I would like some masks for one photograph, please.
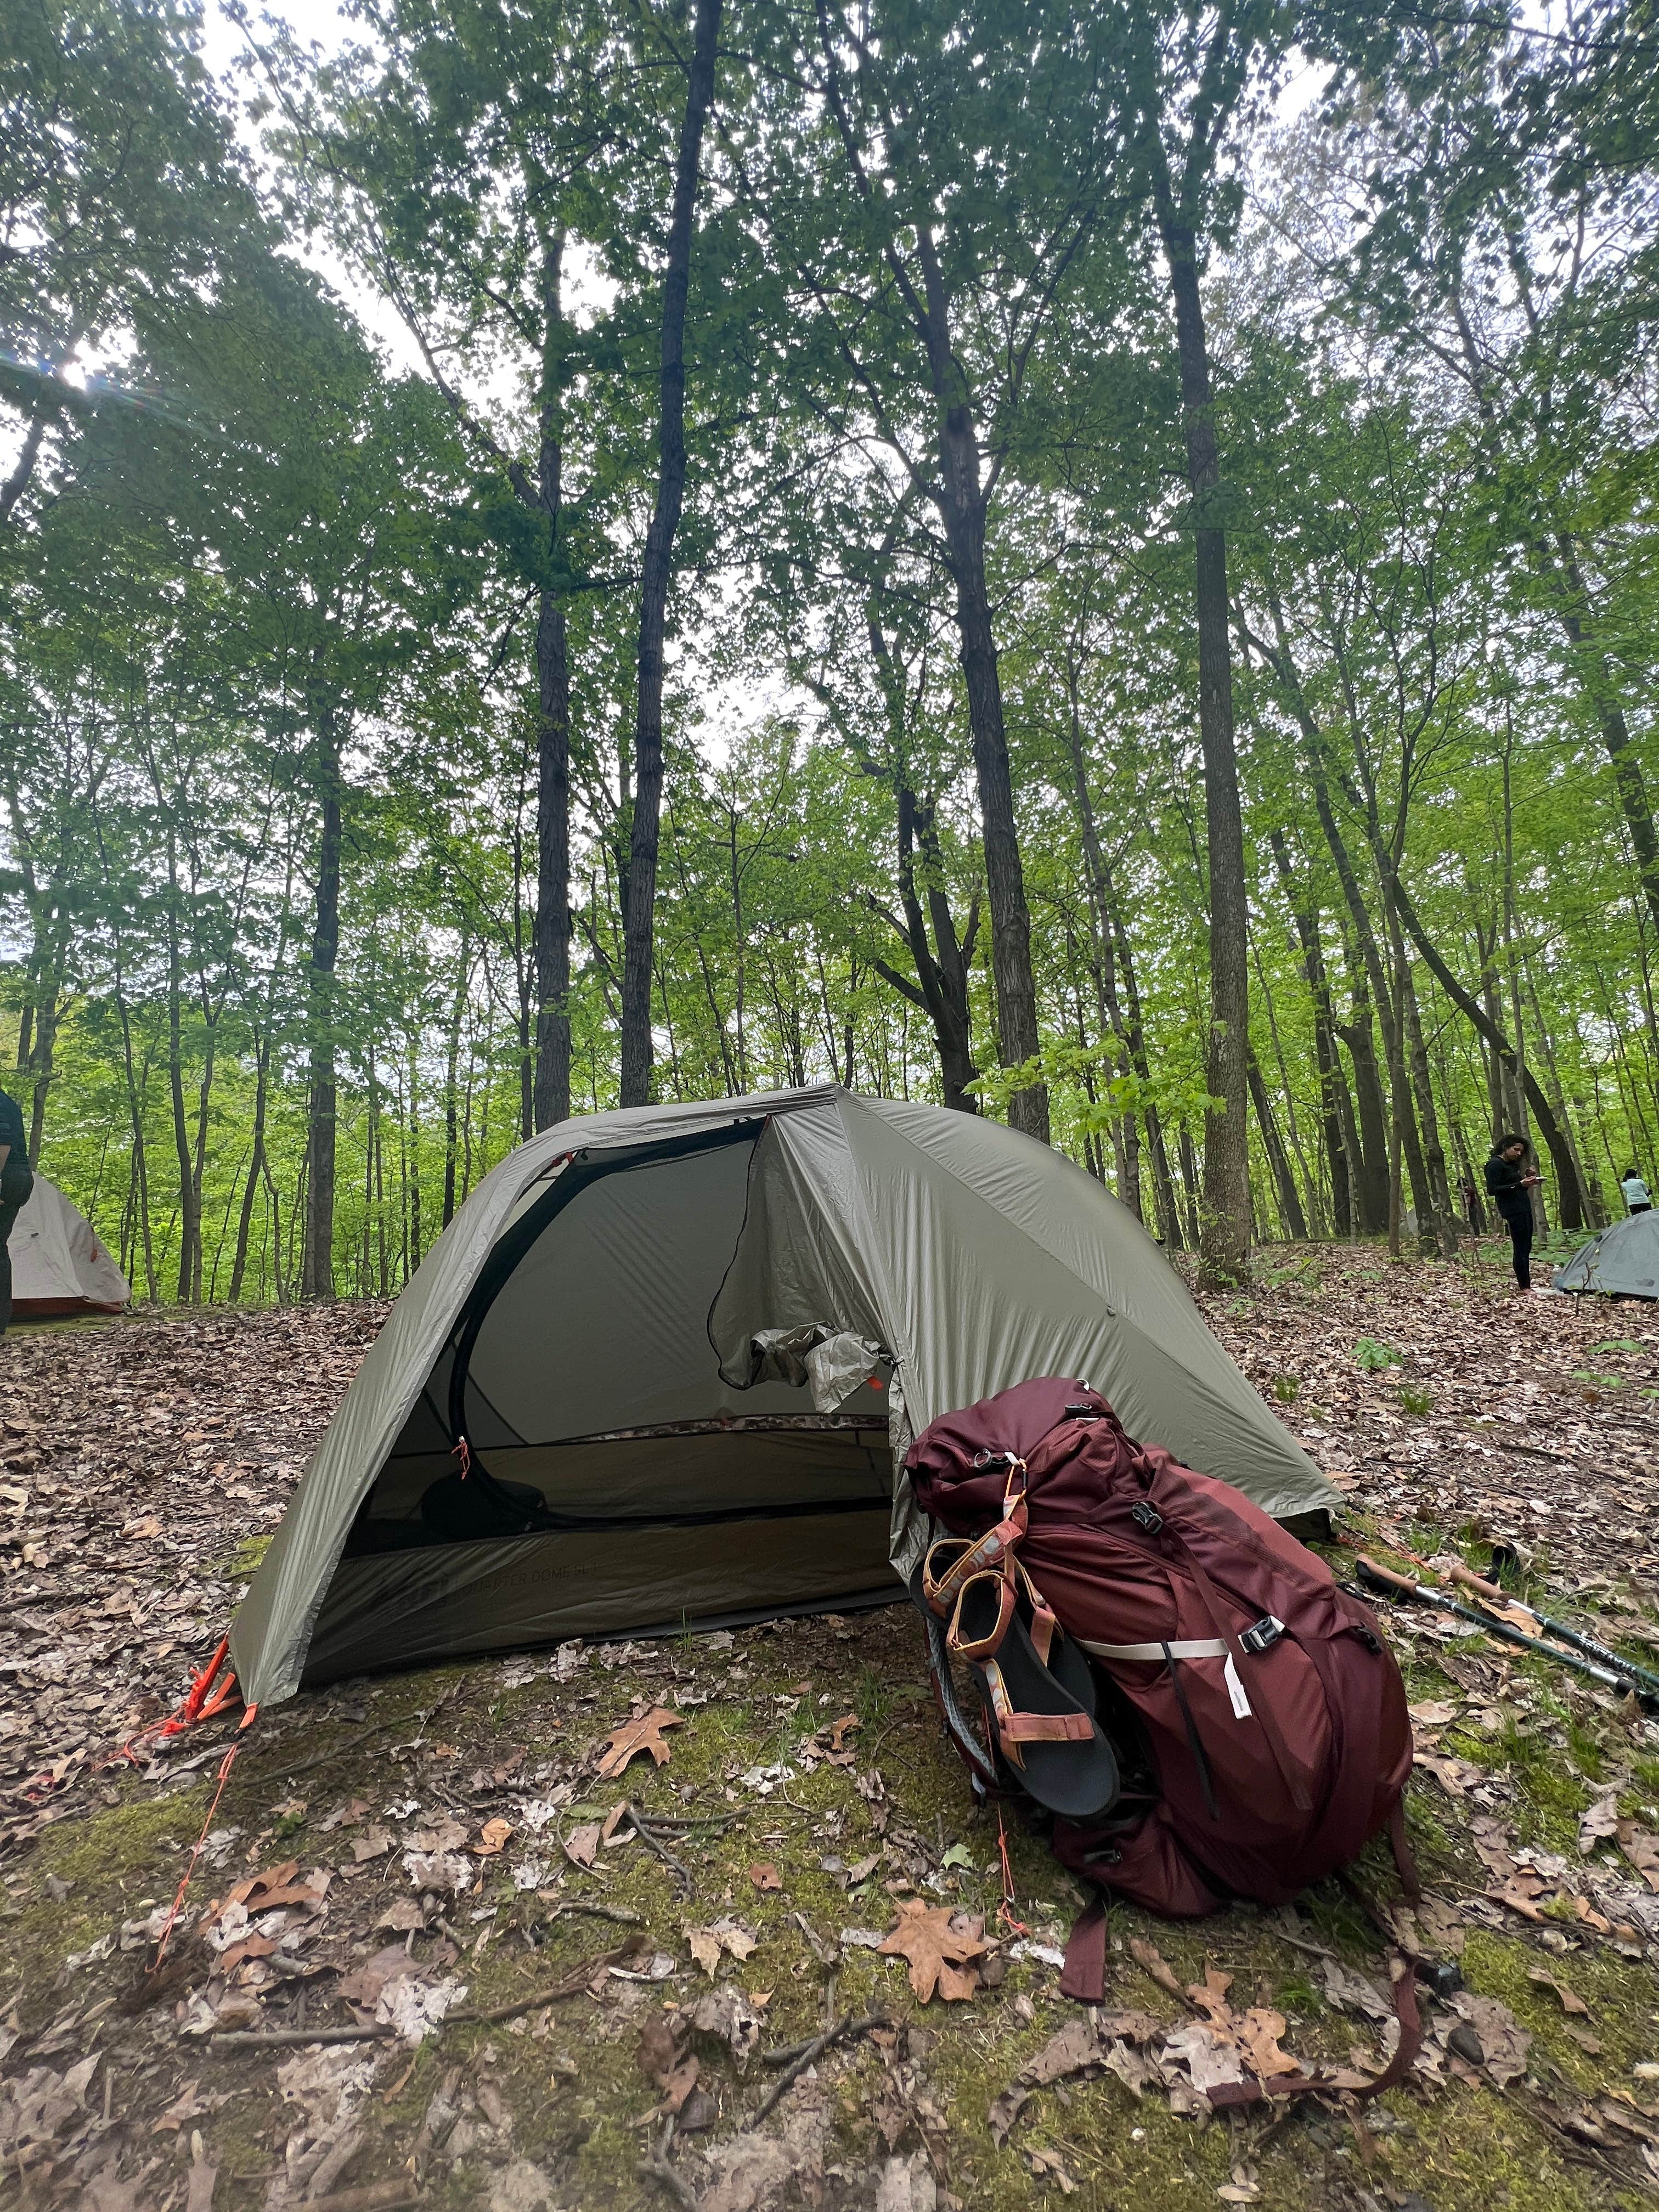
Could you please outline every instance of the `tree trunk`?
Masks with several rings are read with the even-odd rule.
[[[1316,809],[1344,895],[1370,996],[1361,1024],[1357,983],[1354,1030],[1363,1026],[1364,1041],[1358,1049],[1352,1030],[1343,1030],[1353,1059],[1362,1099],[1361,1128],[1367,1157],[1367,1184],[1371,1187],[1366,1217],[1376,1223],[1370,1233],[1388,1224],[1397,1203],[1394,1191],[1395,1153],[1402,1152],[1421,1211],[1427,1211],[1427,1188],[1408,1086],[1399,1014],[1372,920],[1331,802],[1320,750],[1314,750],[1310,763]],[[1383,1098],[1370,1027],[1370,1005],[1381,1021],[1389,1081],[1387,1101]],[[1366,1127],[1367,1086],[1373,1088],[1379,1109],[1386,1104],[1389,1123],[1400,1122],[1399,1131]],[[1376,1219],[1379,1183],[1386,1191],[1380,1220]]]
[[[335,1036],[335,973],[338,950],[342,836],[342,792],[339,731],[336,711],[331,705],[316,717],[317,787],[321,818],[314,924],[308,971],[310,1042],[308,1129],[304,1169],[306,1185],[301,1279],[301,1297],[327,1301],[334,1297],[333,1240],[336,1174],[337,1097]]]
[[[1283,832],[1275,827],[1269,835],[1279,878],[1291,912],[1303,969],[1313,1004],[1316,1063],[1320,1083],[1321,1123],[1331,1186],[1333,1224],[1339,1238],[1352,1236],[1354,1224],[1354,1207],[1345,1139],[1343,1103],[1337,1093],[1346,1089],[1335,1046],[1335,1031],[1328,977],[1316,914],[1299,898]]]
[[[1449,1173],[1439,1133],[1438,1120],[1415,988],[1402,951],[1400,988],[1396,995],[1401,1012],[1417,1121],[1421,1134],[1422,1155],[1432,1214],[1431,1220],[1419,1214],[1419,1239],[1426,1251],[1431,1243],[1443,1259],[1455,1259],[1458,1249],[1457,1218],[1452,1201]]]
[[[1308,1225],[1259,1064],[1252,1053],[1248,1062],[1248,1081],[1257,1121],[1277,1191],[1280,1212],[1289,1236],[1297,1241],[1308,1241]]]
[[[1194,228],[1178,216],[1164,179],[1154,193],[1175,311],[1187,465],[1195,544],[1194,574],[1199,662],[1199,722],[1205,775],[1209,917],[1211,1006],[1207,1088],[1221,1106],[1206,1111],[1201,1254],[1206,1276],[1212,1285],[1239,1283],[1248,1276],[1250,1225],[1248,1153],[1249,982],[1245,863],[1234,727],[1225,535],[1214,506],[1220,471]]]
[[[933,805],[920,801],[902,778],[896,779],[898,884],[907,941],[918,980],[915,984],[878,957],[874,965],[884,981],[927,1013],[933,1028],[940,1064],[943,1101],[947,1108],[975,1115],[981,1109],[970,1087],[981,1073],[972,1057],[969,975],[977,925],[977,903],[970,911],[966,935],[959,939],[944,882]],[[915,854],[920,847],[927,872],[927,915],[924,912],[915,878]],[[930,945],[927,921],[933,926]]]
[[[132,1136],[136,1202],[140,1233],[134,1244],[142,1243],[148,1301],[156,1303],[157,1294],[151,1227],[141,1087],[135,1069],[130,1012],[123,990],[118,939],[118,952],[113,981],[121,1033]]]
[[[1133,955],[1110,872],[1103,872],[1103,885],[1118,970],[1122,977],[1126,1012],[1126,1040],[1131,1066],[1140,1084],[1147,1145],[1152,1156],[1155,1212],[1160,1237],[1170,1250],[1181,1249],[1184,1243],[1161,1114],[1150,1096],[1151,1070],[1146,1044],[1142,1007]]]
[[[257,1059],[253,1122],[250,1164],[240,1218],[228,1298],[233,1305],[240,1298],[250,1243],[251,1226],[256,1193],[264,1170],[264,1132],[267,1106],[268,1072],[270,1043],[268,1030],[260,1038]]]
[[[536,647],[538,700],[538,899],[534,942],[538,1001],[533,1118],[538,1131],[568,1120],[570,1110],[570,844],[569,680],[566,609],[556,581],[539,589]],[[543,350],[537,490],[547,528],[547,558],[557,568],[562,513],[562,379],[566,331],[560,285],[564,234],[561,226],[543,240]]]
[[[1447,994],[1519,1080],[1557,1172],[1559,1187],[1561,1225],[1573,1231],[1584,1226],[1585,1202],[1574,1157],[1547,1099],[1529,1070],[1520,1064],[1508,1038],[1480,1004],[1457,981],[1426,933],[1402,881],[1397,881],[1395,889],[1398,915],[1424,960]]]
[[[218,1018],[204,989],[202,995],[204,1030],[203,1067],[198,1092],[195,1135],[191,1166],[193,1210],[197,1225],[195,1257],[191,1295],[193,1303],[200,1303],[203,1297],[204,1241],[202,1227],[210,1102],[215,1076]],[[216,1279],[217,1253],[214,1268]]]
[[[28,1156],[32,1164],[39,1162],[44,1134],[44,1123],[52,1075],[58,1014],[58,1000],[55,980],[38,1008],[33,1054],[33,1081]]]
[[[447,1227],[453,1216],[456,1206],[459,1134],[458,1076],[460,1038],[473,960],[469,930],[462,927],[456,985],[447,1042],[445,1100],[446,1147],[441,1226]]]
[[[1389,1158],[1389,1114],[1379,1070],[1369,981],[1363,961],[1356,959],[1351,940],[1344,940],[1351,994],[1350,1020],[1335,1024],[1337,1034],[1347,1048],[1353,1070],[1358,1123],[1358,1174],[1355,1186],[1360,1229],[1366,1235],[1381,1234],[1388,1226]]]
[[[200,1228],[198,1194],[193,1176],[182,1066],[182,961],[180,953],[176,840],[171,828],[167,834],[168,891],[167,910],[168,1043],[168,1073],[179,1187],[179,1245],[177,1297],[181,1304],[190,1303],[198,1275]]]
[[[408,1273],[411,1273],[420,1266],[423,1254],[423,1235],[420,1172],[420,1139],[417,1040],[412,1030],[408,1035],[406,1048],[408,1152],[407,1177],[410,1217]]]
[[[686,471],[684,340],[691,248],[702,141],[714,90],[721,0],[696,0],[692,57],[678,156],[665,276],[661,326],[658,485],[644,555],[638,636],[633,805],[624,926],[624,963],[621,1030],[620,1103],[625,1108],[647,1103],[651,1089],[654,904],[663,773],[662,707],[665,617],[673,544],[683,505]]]
[[[1626,714],[1615,692],[1611,655],[1597,636],[1589,591],[1577,550],[1565,532],[1558,534],[1553,570],[1559,617],[1577,662],[1583,689],[1589,693],[1636,859],[1638,878],[1656,932],[1659,934],[1659,840],[1638,755],[1632,744]]]
[[[1117,989],[1115,950],[1109,916],[1108,871],[1100,842],[1082,739],[1079,674],[1075,658],[1067,656],[1068,739],[1073,791],[1085,856],[1094,942],[1093,967],[1103,1021],[1118,1043],[1121,1073],[1133,1073],[1127,1044],[1126,1025]],[[1117,1160],[1120,1197],[1142,1218],[1138,1121],[1133,1111],[1114,1119],[1113,1133]]]
[[[945,527],[952,578],[982,829],[1000,1060],[1008,1068],[1034,1062],[1041,1046],[1030,948],[1030,917],[1018,837],[1012,776],[985,567],[985,507],[980,489],[977,441],[965,410],[947,410],[940,440],[948,489]],[[1007,1106],[1010,1124],[1047,1144],[1050,1138],[1047,1086],[1038,1081],[1013,1093]]]
[[[1186,1120],[1178,1123],[1178,1143],[1186,1201],[1188,1232],[1193,1249],[1199,1249],[1200,1242],[1201,1221],[1200,1207],[1200,1176],[1190,1130]]]

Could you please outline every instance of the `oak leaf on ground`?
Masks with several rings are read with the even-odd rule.
[[[982,1916],[970,1917],[945,1906],[930,1907],[919,1899],[897,1903],[897,1918],[879,1948],[882,1954],[903,1956],[908,1962],[910,1985],[924,2003],[937,1993],[947,2002],[971,1999],[980,1984],[976,1960],[987,1954]]]
[[[672,1748],[664,1737],[666,1729],[684,1725],[684,1717],[659,1705],[614,1729],[603,1743],[597,1770],[599,1778],[608,1779],[619,1776],[635,1757],[647,1753],[659,1766],[668,1762]]]

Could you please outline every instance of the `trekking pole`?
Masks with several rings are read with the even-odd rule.
[[[1646,1712],[1659,1712],[1659,1693],[1634,1682],[1626,1674],[1616,1674],[1601,1664],[1557,1646],[1474,1607],[1458,1603],[1431,1585],[1418,1583],[1378,1565],[1362,1553],[1358,1559],[1358,1579],[1366,1589],[1421,1601],[1476,1625],[1490,1636],[1509,1643],[1583,1674],[1622,1696],[1632,1695]]]
[[[1450,1580],[1479,1594],[1483,1599],[1526,1614],[1540,1631],[1613,1668],[1659,1695],[1659,1674],[1625,1657],[1611,1647],[1539,1612],[1460,1564],[1448,1571]]]

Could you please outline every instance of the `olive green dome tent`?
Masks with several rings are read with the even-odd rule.
[[[747,1098],[609,1112],[551,1128],[518,1149],[474,1190],[396,1302],[309,1466],[233,1626],[230,1658],[250,1703],[287,1698],[306,1680],[578,1636],[638,1633],[891,1600],[927,1533],[896,1469],[912,1436],[939,1414],[1042,1373],[1076,1376],[1107,1395],[1132,1431],[1229,1480],[1279,1517],[1330,1506],[1335,1494],[1228,1359],[1157,1247],[1129,1212],[1065,1157],[995,1122],[937,1108],[864,1097],[831,1085]]]
[[[1575,1252],[1565,1264],[1555,1269],[1551,1287],[1558,1291],[1659,1298],[1659,1211],[1651,1211],[1618,1220]]]

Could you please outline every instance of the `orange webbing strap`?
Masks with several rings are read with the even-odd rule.
[[[964,1660],[972,1661],[992,1656],[1000,1650],[1013,1618],[1015,1605],[1014,1586],[1006,1575],[993,1570],[974,1577],[963,1585],[947,1633],[947,1642],[952,1652]],[[963,1608],[976,1583],[994,1583],[997,1595],[997,1609],[994,1625],[985,1635],[975,1638],[964,1634],[962,1620]]]
[[[923,1590],[931,1608],[942,1617],[949,1612],[964,1584],[979,1575],[989,1572],[1008,1573],[1014,1547],[1026,1533],[1027,1517],[1023,1497],[1016,1502],[1014,1511],[979,1538],[966,1545],[960,1556],[937,1579],[928,1571]],[[949,1543],[963,1540],[946,1539],[940,1541]]]
[[[207,1839],[230,1772],[241,1745],[243,1732],[252,1723],[258,1711],[257,1705],[247,1706],[236,1734],[221,1761],[217,1773],[217,1785],[167,1918],[149,1972],[157,1972],[191,1882],[197,1862]]]
[[[1018,1917],[1013,1909],[1017,1899],[1002,1810],[1000,1804],[998,1809],[1000,1854],[1002,1893],[997,1921],[1012,1934],[1030,1937],[1030,1928]]]
[[[1001,1669],[994,1659],[983,1661],[981,1668],[1001,1747],[1012,1765],[1023,1765],[1018,1746],[1032,1742],[1088,1742],[1095,1733],[1093,1717],[1079,1709],[1069,1713],[1037,1713],[1018,1711],[1013,1705]]]

